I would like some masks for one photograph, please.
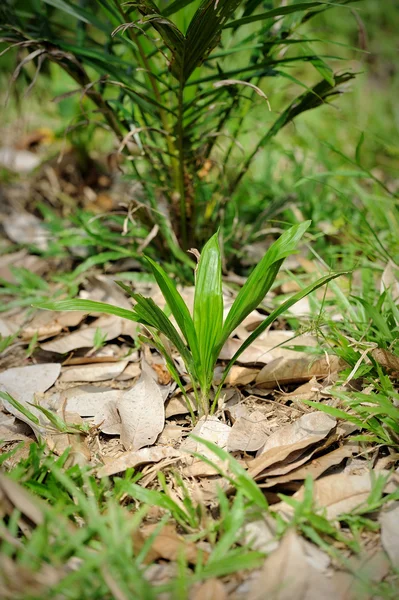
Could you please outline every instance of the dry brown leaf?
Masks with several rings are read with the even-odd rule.
[[[394,568],[399,569],[399,502],[395,502],[380,512],[379,519],[381,526],[381,541],[384,549],[388,555]]]
[[[66,390],[61,396],[59,404],[68,412],[75,413],[82,417],[91,417],[93,425],[96,425],[104,433],[111,435],[120,435],[121,431],[121,421],[120,416],[117,410],[117,401],[126,392],[123,390],[116,390],[108,389],[104,391],[99,388],[94,387],[89,391],[88,387],[76,387]]]
[[[284,428],[280,438],[278,429],[268,440],[271,438],[270,444],[276,444],[255,458],[247,463],[249,473],[254,477],[258,478],[267,469],[272,466],[282,467],[282,461],[286,461],[286,464],[292,463],[304,454],[304,450],[313,446],[327,437],[328,433],[334,426],[334,420],[328,421],[318,421],[316,417],[312,417],[314,429],[312,430],[312,420],[310,420],[310,426],[309,431],[306,431],[306,421],[302,421],[303,427],[293,424]],[[280,474],[297,467],[299,464],[298,461],[295,465],[291,464],[287,469],[280,470],[274,474]],[[277,445],[283,441],[287,443],[284,445]],[[304,460],[308,460],[309,456],[305,456]],[[292,442],[287,444],[291,438]]]
[[[232,427],[228,437],[227,448],[229,452],[240,450],[250,452],[259,450],[265,443],[269,434],[269,430],[265,416],[261,411],[256,410],[246,415],[239,417],[235,422]]]
[[[135,452],[126,452],[117,458],[114,458],[110,460],[104,457],[105,464],[98,469],[97,474],[100,477],[111,476],[125,471],[129,468],[136,468],[145,464],[156,463],[166,458],[171,459],[185,459],[187,455],[171,447],[159,446],[154,446],[149,448],[143,448]]]
[[[258,373],[260,369],[249,368],[237,365],[234,365],[231,369],[226,379],[226,383],[231,386],[244,386],[249,384],[255,380]],[[216,367],[214,375],[214,383],[218,384],[221,381],[224,369],[223,367]]]
[[[36,334],[38,340],[43,340],[61,333],[65,328],[77,326],[83,319],[86,313],[79,311],[64,312],[48,311],[41,311],[36,313],[32,320],[21,330],[21,338],[24,340],[31,340]]]
[[[299,386],[293,391],[289,393],[281,393],[281,398],[286,404],[288,400],[294,400],[298,401],[305,400],[319,401],[321,395],[320,393],[323,389],[323,385],[320,384],[314,376],[309,381]]]
[[[380,348],[376,348],[371,351],[371,354],[375,361],[389,372],[392,376],[399,377],[399,356],[396,355],[387,350]]]
[[[333,582],[324,575],[322,571],[317,568],[311,557],[307,556],[304,541],[291,529],[284,536],[278,548],[266,560],[260,574],[259,578],[255,580],[248,596],[248,600],[293,600],[321,600],[336,600],[336,590]]]
[[[44,350],[61,354],[65,354],[74,350],[85,347],[92,348],[94,343],[94,337],[98,328],[107,341],[114,339],[120,336],[123,331],[123,321],[120,317],[110,316],[106,315],[99,318],[87,327],[82,327],[78,330],[52,341],[41,344],[41,348]]]
[[[11,272],[11,267],[24,267],[33,273],[41,275],[48,269],[48,262],[37,255],[29,255],[26,250],[19,250],[21,251],[0,256],[0,277],[8,282],[12,283],[16,283],[15,275]]]
[[[46,508],[46,503],[23,488],[20,484],[0,472],[0,489],[1,511],[5,510],[5,514],[11,515],[15,507],[25,517],[29,519],[34,525],[40,525],[44,523]]]
[[[221,581],[215,578],[211,578],[195,587],[193,589],[189,597],[190,600],[227,600],[228,596],[227,592],[225,587]]]
[[[31,365],[9,369],[0,374],[0,390],[7,392],[16,400],[26,407],[29,411],[36,415],[40,422],[44,422],[42,413],[29,404],[34,402],[35,394],[42,393],[51,387],[57,379],[60,372],[61,366],[56,363],[42,363],[44,364]],[[32,423],[25,415],[15,408],[6,400],[2,399],[3,405],[7,411],[26,423],[31,427],[36,434],[43,433],[42,428]]]
[[[0,412],[0,439],[2,443],[6,442],[17,441],[33,441],[30,435],[32,432],[30,427],[25,423],[14,417],[14,415],[8,414],[3,413],[5,412]]]
[[[155,556],[162,559],[172,561],[177,561],[182,556],[191,564],[195,564],[199,558],[204,563],[209,555],[205,551],[200,551],[195,543],[187,540],[176,532],[175,526],[171,525],[164,525],[153,541],[151,547],[152,560],[156,560]],[[145,525],[138,530],[145,540],[157,531],[158,525]],[[150,556],[145,557],[149,562]]]
[[[283,475],[272,477],[274,469],[268,470],[267,475],[268,478],[259,487],[269,487],[292,481],[300,481],[305,479],[309,475],[315,480],[326,471],[332,467],[340,464],[344,459],[349,457],[358,452],[359,448],[358,444],[349,442],[341,447],[326,454],[318,457],[312,460],[304,466],[295,468],[288,473]]]
[[[179,393],[178,395],[174,396],[169,400],[167,402],[165,408],[165,413],[166,419],[176,415],[181,415],[188,414],[189,410],[186,402],[183,396]]]
[[[328,519],[332,519],[341,514],[349,512],[364,502],[368,497],[371,491],[373,483],[373,472],[362,475],[348,475],[340,473],[327,476],[315,481],[313,497],[316,506],[325,509],[325,513]],[[304,496],[304,488],[302,488],[292,496],[300,502]],[[291,512],[291,508],[284,503],[280,503],[277,508],[286,511]],[[388,479],[385,489],[389,489],[390,484]],[[384,473],[388,476],[388,471]]]
[[[283,385],[312,379],[313,377],[318,378],[324,378],[344,368],[342,361],[336,356],[329,356],[328,360],[324,357],[316,360],[309,354],[306,358],[292,359],[278,358],[263,367],[256,379],[256,385],[262,388],[272,388],[279,385]]]
[[[279,429],[269,436],[264,445],[258,454],[261,455],[273,448],[294,444],[308,438],[313,440],[316,436],[320,440],[325,438],[336,425],[337,423],[335,418],[320,411],[315,411],[304,415],[295,421]]]
[[[117,409],[120,415],[121,421],[121,441],[126,450],[138,450],[143,447],[153,444],[164,427],[165,419],[164,401],[159,386],[144,369],[140,378],[136,384],[128,391],[123,394],[117,401]]]
[[[127,361],[120,361],[118,362],[101,363],[85,365],[74,367],[63,367],[60,379],[61,382],[99,382],[114,379],[124,371],[128,363]]]

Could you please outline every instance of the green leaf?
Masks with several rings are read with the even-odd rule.
[[[253,15],[241,18],[234,21],[230,22],[224,26],[224,29],[231,28],[236,28],[242,25],[244,25],[258,21],[261,21],[280,16],[300,11],[307,10],[311,8],[318,7],[326,3],[322,2],[310,2],[306,3],[300,3],[287,6],[282,6],[278,8],[273,9],[261,14]]]
[[[221,333],[223,318],[222,277],[221,258],[218,237],[218,232],[210,238],[203,248],[197,269],[195,286],[194,307],[194,325],[198,341],[200,360],[202,371],[202,387],[206,387],[208,383],[212,380],[214,364],[217,358],[216,345]]]
[[[217,393],[215,397],[214,405],[215,405],[223,384],[233,364],[237,361],[239,357],[259,336],[262,333],[272,324],[274,320],[297,302],[328,282],[342,275],[347,274],[347,272],[337,272],[324,276],[292,296],[284,302],[269,315],[251,334],[243,343],[229,362],[225,369],[222,379],[218,387]]]
[[[110,33],[110,29],[107,25],[96,18],[93,13],[93,10],[88,11],[83,8],[77,3],[71,3],[64,0],[42,0],[46,3],[74,17],[78,20],[93,26],[107,33]]]
[[[199,361],[199,354],[198,343],[193,321],[187,306],[177,289],[173,281],[167,274],[160,265],[147,256],[146,259],[150,265],[155,278],[168,305],[193,354],[194,360],[197,364]]]
[[[0,391],[0,398],[10,403],[13,407],[19,411],[34,424],[39,425],[40,423],[38,417],[26,408],[26,406],[22,404],[14,398],[7,392]]]
[[[135,322],[139,322],[139,316],[135,311],[121,308],[107,303],[100,302],[89,300],[69,299],[67,300],[58,300],[33,304],[34,307],[46,310],[65,311],[82,311],[90,313],[99,313],[110,314],[124,318]]]
[[[272,285],[283,262],[286,257],[294,252],[299,241],[310,225],[310,221],[305,222],[292,227],[276,240],[269,249],[263,258],[254,269],[241,289],[229,312],[223,327],[221,338],[218,343],[218,347],[219,351],[229,336],[234,330],[261,302]]]

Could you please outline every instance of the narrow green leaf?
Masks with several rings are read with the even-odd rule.
[[[217,358],[215,354],[216,345],[221,333],[223,317],[222,276],[221,258],[218,237],[218,232],[210,238],[203,248],[197,269],[194,302],[194,325],[197,337],[203,378],[201,386],[205,386],[212,380],[214,364]]]
[[[306,3],[300,3],[287,6],[282,6],[268,11],[264,13],[243,17],[234,21],[227,23],[224,27],[224,29],[231,28],[236,28],[242,25],[244,25],[258,21],[263,21],[272,18],[296,12],[307,10],[311,8],[323,6],[324,2],[308,2]]]
[[[194,359],[198,364],[199,358],[198,343],[193,321],[187,306],[172,280],[163,269],[163,268],[150,258],[146,256],[146,259],[150,265],[155,278],[168,305],[193,354]]]
[[[227,365],[223,374],[222,380],[219,385],[217,393],[215,397],[214,405],[215,405],[223,384],[233,364],[237,361],[239,357],[273,322],[276,318],[282,314],[297,302],[328,282],[342,275],[347,274],[347,272],[337,272],[324,276],[292,296],[284,302],[277,308],[259,325],[243,343],[232,358]]]
[[[14,398],[7,392],[0,391],[0,398],[10,403],[13,407],[19,411],[27,418],[36,425],[40,424],[38,417],[31,412],[26,406],[22,404]]]
[[[218,343],[218,352],[229,336],[234,330],[261,302],[272,285],[283,262],[286,257],[294,252],[299,241],[310,225],[310,221],[305,222],[292,227],[276,240],[269,249],[263,258],[254,269],[241,289],[229,312],[223,327],[221,338]]]
[[[92,10],[86,10],[77,3],[71,3],[64,0],[42,0],[46,3],[74,17],[78,20],[87,24],[92,25],[97,28],[107,33],[110,33],[110,29],[108,25],[102,22],[96,18]]]
[[[99,313],[110,314],[124,318],[135,322],[139,322],[139,315],[133,310],[125,309],[106,303],[89,300],[70,299],[68,300],[63,300],[44,302],[33,304],[34,307],[46,310],[65,311],[84,311],[90,313]]]

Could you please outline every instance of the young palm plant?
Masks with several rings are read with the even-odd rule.
[[[17,64],[12,80],[24,73],[31,89],[46,59],[56,64],[70,76],[77,86],[84,112],[77,123],[110,129],[119,141],[119,150],[131,164],[130,176],[142,183],[145,198],[134,215],[149,232],[156,225],[158,234],[154,240],[158,255],[166,259],[172,256],[191,263],[182,249],[202,246],[232,201],[237,202],[241,183],[258,154],[280,130],[302,113],[327,103],[353,75],[345,72],[334,73],[328,62],[331,57],[316,53],[313,44],[324,41],[302,32],[303,25],[332,6],[344,11],[349,0],[277,3],[260,0],[129,0],[8,0],[0,4],[0,30],[3,41],[16,50]],[[277,96],[279,81],[302,87],[302,93],[283,106]],[[291,68],[307,63],[319,80],[312,88],[298,80]],[[240,142],[249,130],[252,136],[245,153],[239,154]],[[270,107],[268,96],[274,112],[265,120]],[[33,61],[36,71],[29,70]]]
[[[130,310],[95,301],[74,299],[40,303],[36,307],[51,310],[77,310],[111,314],[137,322],[144,326],[152,337],[151,342],[164,357],[169,371],[184,395],[193,419],[195,409],[200,416],[214,412],[224,382],[233,364],[250,344],[280,315],[298,301],[340,274],[334,273],[325,276],[293,295],[270,313],[242,344],[225,368],[211,407],[210,396],[215,366],[221,350],[227,339],[240,324],[261,302],[273,283],[285,258],[294,252],[299,241],[309,226],[310,221],[292,227],[277,239],[251,273],[238,294],[225,320],[223,320],[222,269],[218,234],[213,235],[203,248],[196,270],[194,305],[192,315],[172,280],[158,263],[147,257],[149,265],[178,327],[152,300],[134,292],[122,282],[117,282],[135,301],[134,309]],[[195,408],[191,403],[175,365],[172,353],[165,342],[165,338],[180,355],[191,382],[195,400]]]

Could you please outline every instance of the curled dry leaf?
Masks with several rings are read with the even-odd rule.
[[[107,460],[103,466],[98,469],[97,474],[100,477],[111,476],[125,471],[129,468],[136,468],[145,464],[157,463],[166,458],[179,460],[180,459],[184,460],[187,455],[171,447],[166,446],[154,446],[149,448],[143,448],[135,452],[126,452],[117,458]]]
[[[344,368],[345,364],[336,356],[323,357],[316,360],[310,354],[306,358],[292,359],[278,358],[263,367],[256,379],[256,385],[262,388],[272,388],[276,386],[310,380],[314,377],[317,379],[327,377],[335,373]]]
[[[94,425],[98,426],[101,431],[109,435],[120,435],[121,429],[121,419],[116,407],[118,401],[125,391],[109,389],[101,392],[101,388],[95,388],[89,391],[85,388],[76,387],[65,391],[61,396],[61,405],[68,412],[76,413],[82,417],[92,417],[92,421]]]
[[[334,582],[323,573],[323,561],[315,561],[312,556],[308,555],[304,541],[291,529],[285,534],[278,547],[266,560],[259,576],[254,582],[248,596],[248,600],[263,600],[267,598],[271,600],[317,600],[321,599],[336,600],[337,596]],[[327,556],[327,565],[329,561]]]
[[[379,521],[381,525],[381,541],[384,549],[388,555],[394,568],[399,569],[399,502],[395,502],[384,509],[379,516]]]
[[[288,482],[305,480],[309,474],[314,481],[318,478],[326,471],[332,467],[340,464],[346,459],[359,451],[359,444],[348,442],[341,447],[326,454],[313,459],[307,464],[294,469],[284,475],[271,477],[273,470],[267,472],[267,478],[264,482],[260,484],[260,487],[269,487]]]
[[[85,365],[74,367],[63,367],[60,379],[61,382],[99,382],[113,379],[119,376],[125,369],[128,363],[127,361],[120,361],[118,362],[101,363]]]
[[[164,427],[165,419],[164,401],[159,386],[147,372],[143,371],[141,377],[135,385],[121,397],[117,400],[117,409],[121,418],[121,441],[124,447],[128,450],[137,450],[145,446],[153,444]]]
[[[227,447],[228,439],[231,429],[227,424],[223,423],[213,416],[201,417],[192,432],[195,436],[212,442],[221,448],[225,449]],[[212,451],[202,444],[191,438],[187,438],[181,446],[181,450],[188,453],[193,452],[198,453],[208,458],[216,465],[222,465],[221,461]],[[188,466],[185,470],[186,475],[199,476],[215,475],[215,470],[212,466],[207,464],[200,459],[187,455],[188,459]]]
[[[279,437],[280,430],[276,431],[266,442],[268,445],[270,439],[270,444],[266,450],[254,459],[248,462],[248,470],[251,475],[257,479],[263,474],[264,478],[266,470],[276,466],[280,468],[275,474],[281,474],[298,467],[300,463],[295,463],[304,453],[305,449],[310,448],[327,437],[328,434],[335,425],[335,420],[330,417],[330,421],[320,421],[314,416],[313,429],[306,430],[306,421],[302,421],[303,427],[293,424],[284,428],[281,437]],[[312,419],[308,421],[310,428],[312,425]],[[309,456],[305,456],[304,460],[308,460]]]
[[[265,453],[270,449],[283,446],[288,446],[307,439],[313,439],[316,437],[320,440],[325,438],[337,423],[335,418],[320,411],[315,411],[304,415],[295,421],[279,429],[269,436],[263,447],[258,454],[260,455]]]
[[[257,375],[259,371],[258,369],[249,368],[237,365],[233,365],[226,379],[226,383],[231,386],[244,386],[249,384],[255,380]],[[214,377],[214,383],[218,384],[221,381],[224,369],[221,367],[216,367]]]

